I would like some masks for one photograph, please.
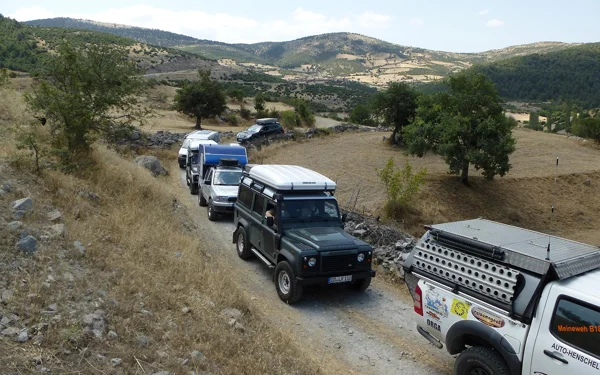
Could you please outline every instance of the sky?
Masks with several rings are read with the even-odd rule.
[[[573,0],[569,1],[537,0],[411,0],[347,1],[305,0],[300,2],[267,0],[254,1],[246,0],[209,1],[203,0],[140,0],[136,1],[116,0],[91,1],[73,0],[25,0],[13,1],[3,0],[0,4],[0,13],[20,21],[58,17],[70,17],[165,30],[198,38],[231,43],[252,43],[266,41],[281,41],[330,32],[354,32],[402,45],[454,52],[479,52],[514,45],[544,41],[581,42],[600,42],[600,0]]]

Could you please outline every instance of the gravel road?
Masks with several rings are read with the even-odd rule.
[[[322,358],[322,363],[335,373],[388,374],[452,374],[453,358],[444,350],[438,349],[429,344],[416,332],[410,296],[403,290],[375,278],[369,289],[363,293],[357,293],[341,285],[333,287],[313,287],[305,289],[302,300],[291,307],[280,301],[271,278],[272,272],[256,258],[245,261],[239,258],[232,243],[233,224],[231,217],[223,216],[216,222],[209,222],[206,208],[198,206],[197,197],[190,195],[182,171],[180,202],[185,205],[196,222],[201,237],[206,239],[206,244],[231,271],[232,277],[249,295],[257,310],[274,324],[292,331],[297,341],[310,348]]]

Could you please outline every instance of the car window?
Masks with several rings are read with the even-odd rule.
[[[265,198],[261,196],[257,195],[255,200],[254,203],[253,211],[257,213],[262,216],[263,215],[263,211],[265,200]]]
[[[600,309],[578,301],[564,298],[560,298],[557,304],[551,324],[551,333],[560,340],[576,348],[600,358],[600,345],[598,345],[598,339],[600,336]]]
[[[187,148],[189,144],[190,141],[191,140],[188,139],[184,140],[184,141],[182,145],[183,148]]]
[[[215,185],[238,185],[240,182],[242,174],[242,171],[217,171],[214,180]]]
[[[247,207],[250,208],[252,204],[253,193],[250,188],[247,187],[243,185],[240,188],[238,195],[238,201]]]
[[[254,124],[256,125],[252,125],[248,130],[250,132],[257,132],[261,130],[262,126],[260,125]]]
[[[320,220],[339,219],[339,215],[337,205],[334,200],[326,200],[321,199],[317,200],[289,200],[282,202],[282,218],[287,219],[312,220]]]

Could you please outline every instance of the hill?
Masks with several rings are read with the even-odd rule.
[[[30,21],[26,24],[48,27],[73,27],[104,32],[127,37],[146,43],[177,48],[184,51],[200,54],[212,59],[218,59],[221,65],[230,68],[252,69],[293,81],[306,82],[345,79],[360,82],[374,86],[385,86],[391,81],[428,82],[442,78],[452,72],[461,70],[476,64],[496,61],[507,58],[535,53],[545,53],[568,48],[570,44],[555,42],[544,42],[510,47],[478,53],[456,53],[430,50],[400,45],[353,33],[334,33],[311,36],[284,42],[266,42],[251,44],[231,44],[214,41],[197,39],[187,36],[158,30],[66,18],[56,18]]]
[[[67,40],[75,45],[83,45],[87,43],[103,43],[117,45],[128,49],[130,57],[142,68],[150,72],[190,69],[195,69],[201,66],[206,67],[217,67],[216,61],[210,61],[201,56],[176,49],[161,47],[139,42],[133,39],[98,31],[66,28],[30,26],[0,15],[0,38],[3,42],[0,46],[0,67],[5,67],[12,70],[31,72],[35,70],[48,54],[52,52],[60,41]]]
[[[487,64],[476,66],[472,69],[482,72],[495,82],[499,92],[504,98],[518,100],[551,101],[569,100],[586,107],[600,107],[600,83],[598,79],[600,75],[600,43],[593,43],[569,48],[551,53],[522,56]]]

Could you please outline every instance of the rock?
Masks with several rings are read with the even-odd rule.
[[[183,307],[181,310],[182,313],[185,314],[189,313],[190,311],[191,310],[187,307]]]
[[[4,190],[0,188],[0,197],[1,197],[7,194],[8,193]]]
[[[0,318],[0,327],[5,327],[9,325],[12,321],[8,316],[3,316],[1,320]]]
[[[366,235],[367,231],[364,229],[353,230],[353,236],[358,237],[364,237]]]
[[[148,337],[143,335],[139,335],[137,340],[139,348],[140,347],[146,347],[149,345],[149,341],[150,341]]]
[[[88,200],[96,201],[100,200],[100,197],[96,194],[93,192],[89,192],[87,191],[83,190],[78,192],[78,195],[83,198],[90,199]]]
[[[192,360],[196,362],[200,362],[204,360],[205,358],[205,356],[199,351],[196,350],[191,352],[191,356]]]
[[[112,358],[111,360],[111,364],[115,367],[120,365],[122,363],[122,359],[120,358]]]
[[[33,207],[33,202],[31,198],[27,197],[13,202],[12,206],[13,214],[13,218],[18,219],[31,212]]]
[[[0,188],[6,192],[11,192],[12,190],[12,186],[10,184],[6,183],[0,186]]]
[[[134,131],[130,134],[129,138],[134,141],[140,140],[141,138],[141,133],[138,131]]]
[[[59,224],[56,224],[51,226],[50,228],[54,236],[64,237],[65,233],[65,224],[61,224],[63,223]]]
[[[177,252],[175,253],[176,257],[181,257],[182,255],[182,253],[181,252]]]
[[[173,374],[167,371],[158,371],[160,372],[155,372],[150,375],[171,375]]]
[[[148,310],[143,309],[139,311],[141,312],[139,313],[143,313],[141,314],[148,316],[153,316],[153,313],[152,312]]]
[[[341,349],[342,346],[341,343],[337,343],[333,346],[337,349]]]
[[[168,171],[162,166],[158,158],[154,156],[146,155],[142,155],[135,159],[135,163],[142,166],[147,169],[151,171],[154,176],[163,175],[167,175]]]
[[[587,187],[591,186],[591,180],[589,178],[583,183],[585,186],[589,186]]]
[[[1,301],[5,304],[7,304],[12,298],[14,294],[15,293],[11,290],[4,290],[2,293],[1,297]],[[4,321],[4,318],[8,318],[9,317],[3,317],[2,321]]]
[[[51,311],[57,311],[57,305],[55,304],[51,304],[48,306],[48,310]]]
[[[118,339],[118,335],[115,331],[111,330],[110,330],[107,335],[107,338],[110,340],[116,340]]]
[[[30,255],[36,252],[37,248],[37,242],[36,240],[33,236],[29,235],[28,236],[24,238],[17,242],[16,246],[17,250],[20,250],[27,255]]]
[[[73,244],[74,248],[75,246],[76,250],[78,250],[80,254],[85,255],[87,250],[80,241],[74,241]]]
[[[12,230],[10,231],[15,231],[22,227],[22,222],[18,221],[13,221],[7,224],[7,229]]]
[[[245,330],[245,327],[240,323],[236,321],[233,326],[236,330],[243,331]]]
[[[95,356],[96,360],[100,362],[104,362],[108,359],[105,356],[99,353],[98,352]]]
[[[235,320],[237,319],[231,318],[230,318],[228,322],[228,325],[233,327],[237,321]]]
[[[47,216],[48,220],[51,221],[55,221],[60,220],[62,216],[61,212],[57,209],[55,209],[48,213]]]
[[[29,337],[27,329],[25,329],[20,332],[17,338],[17,342],[22,343],[24,343],[28,341],[29,339]]]
[[[239,319],[242,315],[241,311],[237,309],[233,308],[227,308],[221,311],[221,315],[226,316],[224,317],[230,318],[235,320]]]
[[[19,335],[21,330],[19,328],[13,327],[8,327],[10,328],[6,328],[0,332],[0,336],[1,335],[5,337],[13,337]]]

